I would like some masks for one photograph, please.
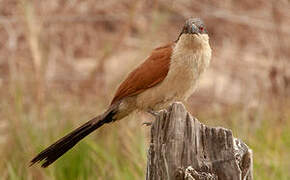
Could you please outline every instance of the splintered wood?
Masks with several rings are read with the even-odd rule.
[[[181,103],[174,103],[166,110],[160,111],[159,115],[156,119],[151,128],[151,140],[148,152],[148,156],[146,180],[231,180],[253,180],[252,169],[252,153],[245,143],[240,140],[233,137],[231,130],[218,127],[215,128],[206,126],[190,115]]]

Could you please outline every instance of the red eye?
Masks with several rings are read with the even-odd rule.
[[[204,30],[204,27],[201,27],[199,28],[201,32],[202,31]]]

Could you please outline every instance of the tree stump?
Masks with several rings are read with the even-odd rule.
[[[218,127],[209,127],[201,123],[187,112],[183,104],[179,103],[174,103],[166,110],[161,111],[152,125],[151,130],[151,140],[148,152],[147,170],[146,175],[146,180],[232,180],[253,180],[252,169],[252,152],[245,143],[240,140],[233,137],[231,130]]]

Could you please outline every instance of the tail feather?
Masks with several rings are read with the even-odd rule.
[[[108,123],[114,121],[113,117],[116,113],[116,111],[114,110],[110,110],[100,116],[97,116],[73,131],[57,141],[53,144],[41,152],[35,157],[31,160],[31,162],[30,167],[34,164],[39,162],[44,161],[41,167],[45,168],[51,164],[73,147],[81,140],[92,132],[100,127],[106,123]]]

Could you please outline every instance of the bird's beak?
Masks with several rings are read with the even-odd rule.
[[[191,35],[192,34],[198,34],[199,33],[199,29],[193,24],[191,24],[191,25],[187,27],[189,28],[188,31]]]

